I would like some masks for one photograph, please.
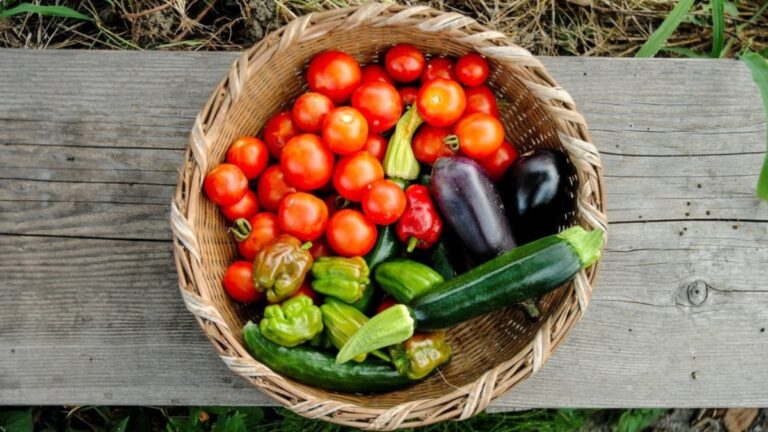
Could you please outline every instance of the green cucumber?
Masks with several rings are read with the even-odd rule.
[[[243,335],[249,350],[256,360],[278,373],[302,383],[330,390],[354,393],[382,393],[407,387],[417,382],[401,375],[388,363],[373,358],[361,363],[351,362],[337,365],[334,355],[302,345],[290,348],[283,347],[272,342],[263,337],[257,324],[248,322],[243,329]]]
[[[599,257],[603,240],[602,230],[595,230],[589,233],[578,227],[573,227],[559,234],[545,237],[514,249],[480,265],[469,271],[436,287],[428,293],[414,301],[411,306],[416,328],[420,330],[431,330],[445,328],[506,306],[510,306],[530,298],[540,296],[560,286],[571,279],[578,271],[593,264]]]

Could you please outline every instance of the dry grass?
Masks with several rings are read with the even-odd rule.
[[[30,0],[34,3],[66,5],[95,19],[91,22],[29,14],[0,20],[0,47],[207,50],[239,50],[252,44],[269,31],[302,14],[360,3],[364,0],[110,0],[58,1]],[[406,4],[426,3],[440,9],[463,12],[508,35],[519,44],[540,55],[632,56],[660,23],[674,4],[674,0],[436,0],[426,2],[399,0]],[[738,10],[737,15],[726,15],[726,40],[730,45],[729,56],[746,47],[759,51],[768,48],[768,12],[742,27],[753,16],[765,0],[743,0],[732,4],[730,10]],[[708,52],[711,39],[711,26],[708,0],[697,3],[686,21],[669,40],[668,44]]]

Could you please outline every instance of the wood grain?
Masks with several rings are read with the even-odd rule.
[[[0,50],[0,309],[0,404],[267,404],[271,402],[225,368],[184,307],[178,292],[169,239],[168,206],[190,127],[197,111],[237,55],[232,53],[152,53]],[[611,235],[599,282],[587,315],[540,373],[491,405],[494,410],[528,407],[768,406],[768,367],[768,277],[762,268],[768,259],[768,207],[753,197],[766,134],[760,100],[747,70],[736,61],[718,61],[543,58],[548,70],[573,94],[590,125],[605,162]]]

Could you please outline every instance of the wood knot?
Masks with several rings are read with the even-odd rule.
[[[708,294],[710,287],[704,280],[696,280],[686,284],[682,287],[688,302],[692,306],[700,306],[705,303],[708,297]]]

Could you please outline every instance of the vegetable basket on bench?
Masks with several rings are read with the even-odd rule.
[[[570,95],[556,84],[537,59],[525,50],[510,43],[504,35],[484,27],[461,14],[439,12],[428,7],[407,7],[370,3],[362,6],[303,16],[272,33],[242,55],[216,89],[195,120],[171,211],[175,258],[181,292],[185,302],[227,366],[286,407],[301,415],[350,426],[379,430],[421,426],[445,420],[463,420],[485,409],[490,402],[538,371],[582,315],[589,303],[598,265],[580,271],[572,281],[540,298],[541,317],[532,320],[518,308],[509,308],[486,314],[448,329],[447,340],[453,348],[453,360],[426,380],[405,389],[381,394],[364,395],[329,391],[297,382],[275,372],[252,357],[243,340],[243,326],[248,320],[258,321],[256,310],[232,301],[222,289],[222,276],[238,250],[226,230],[229,223],[202,191],[205,175],[223,160],[230,144],[240,136],[257,136],[269,118],[306,90],[303,75],[309,60],[319,52],[341,48],[362,64],[378,59],[392,44],[410,43],[428,55],[460,56],[473,51],[485,56],[491,68],[488,84],[499,97],[501,118],[507,138],[520,154],[539,148],[558,149],[566,153],[574,175],[567,179],[573,209],[563,217],[562,228],[578,224],[587,230],[606,230],[605,195],[600,157],[591,142],[585,119],[576,110]]]

